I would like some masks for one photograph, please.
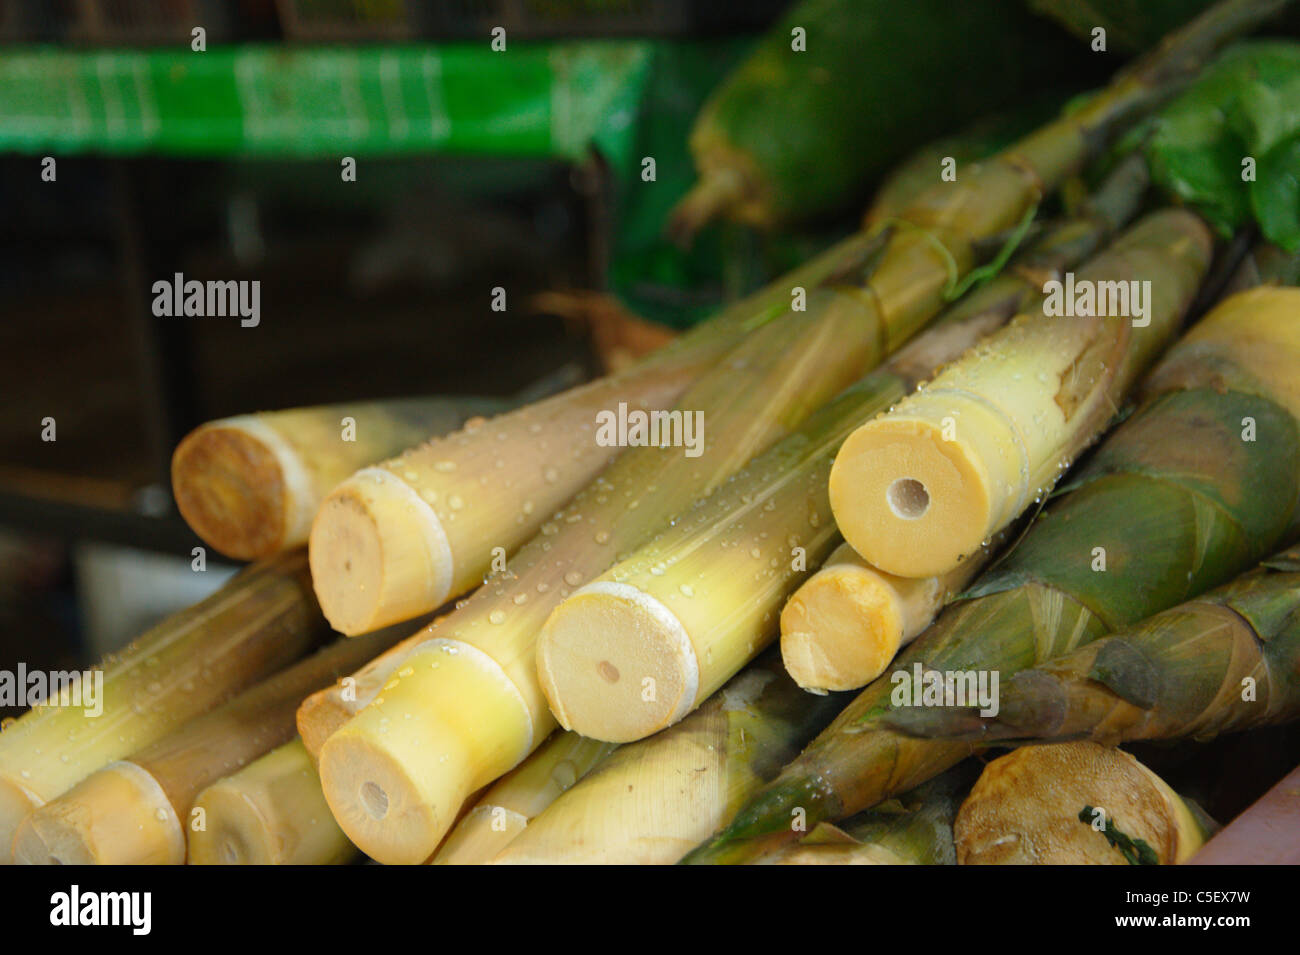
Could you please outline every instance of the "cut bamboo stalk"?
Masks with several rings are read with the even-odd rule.
[[[968,761],[891,802],[848,819],[838,825],[822,822],[796,844],[786,846],[759,860],[758,864],[799,865],[955,865],[957,861],[953,835],[953,823],[962,801],[970,789],[975,773]]]
[[[311,592],[305,552],[296,551],[246,569],[207,599],[166,619],[95,669],[103,675],[102,712],[92,718],[82,709],[53,702],[37,706],[0,733],[0,861],[10,862],[13,834],[24,817],[96,770],[164,737],[178,727],[293,661],[329,633]]]
[[[515,556],[504,574],[488,583],[462,607],[428,630],[410,655],[389,660],[394,669],[379,696],[324,744],[320,756],[321,779],[334,814],[353,841],[378,861],[420,863],[430,856],[466,797],[516,765],[555,728],[532,665],[537,632],[555,604],[614,561],[619,553],[643,543],[671,516],[729,477],[756,453],[783,436],[818,405],[879,359],[901,329],[882,325],[872,302],[855,289],[821,288],[810,295],[807,309],[763,326],[686,393],[677,410],[692,417],[706,441],[699,457],[677,448],[637,447],[620,458]]]
[[[182,864],[186,858],[186,829],[194,822],[191,811],[195,798],[205,787],[293,738],[295,711],[303,696],[366,660],[395,639],[389,631],[358,640],[340,640],[237,696],[220,707],[189,722],[129,757],[103,767],[26,817],[14,836],[13,850],[16,862],[31,864]]]
[[[196,819],[187,839],[189,864],[220,865],[319,865],[346,864],[360,855],[333,820],[321,790],[318,774],[302,742],[296,739],[264,755],[237,772],[205,788],[193,802]]]
[[[1296,290],[1262,289],[1236,295],[1213,310],[1184,341],[1174,346],[1145,382],[1143,403],[1094,453],[1026,532],[1017,546],[901,654],[889,673],[872,682],[802,754],[739,811],[731,824],[689,855],[690,863],[743,862],[788,841],[791,809],[801,808],[811,824],[850,816],[941,772],[973,752],[969,741],[914,739],[889,726],[907,710],[938,710],[915,704],[917,671],[939,676],[998,675],[1001,688],[1013,674],[1195,597],[1234,578],[1294,534],[1300,510],[1300,401],[1295,372],[1300,349]],[[1255,441],[1242,440],[1249,423]]]
[[[938,326],[887,366],[814,415],[797,434],[754,461],[746,471],[684,515],[655,540],[576,592],[550,615],[539,640],[537,658],[542,687],[560,724],[585,736],[617,742],[640,739],[681,719],[748,661],[775,635],[781,605],[836,544],[825,480],[841,442],[872,417],[890,407],[935,368],[961,354],[1006,316],[978,312]],[[1182,212],[1151,214],[1081,270],[1094,281],[1129,274],[1131,258],[1140,261],[1165,288],[1146,328],[1136,330],[1152,340],[1133,347],[1153,352],[1172,332],[1208,264],[1209,241],[1203,224]]]
[[[1223,733],[1287,722],[1300,716],[1300,632],[1300,546],[1293,546],[1235,581],[1115,633],[1016,674],[1001,690],[998,713],[984,717],[963,707],[898,712],[889,724],[909,733],[980,738],[1088,738],[1110,745],[1132,740],[1194,738],[1202,741]]]
[[[392,456],[432,435],[445,434],[461,426],[469,416],[499,409],[500,402],[423,398],[309,407],[236,416],[206,423],[188,435],[178,446],[172,458],[172,488],[178,508],[195,533],[219,552],[244,561],[264,558],[307,542],[310,526],[323,498],[333,487],[360,468]]]
[[[800,691],[784,672],[774,652],[745,670],[688,719],[658,736],[618,748],[581,781],[536,818],[493,861],[498,864],[670,864],[725,819],[732,808],[783,764],[835,714],[843,699],[834,696],[812,697]]]
[[[448,835],[430,864],[439,865],[466,865],[487,863],[500,853],[536,818],[584,777],[616,748],[613,744],[587,739],[571,732],[557,732],[525,761],[493,785]]]
[[[893,659],[900,647],[914,639],[930,624],[941,609],[982,569],[996,548],[991,545],[946,574],[924,578],[906,578],[888,574],[869,564],[846,542],[833,552],[821,569],[800,586],[782,609],[780,619],[780,646],[786,669],[801,687],[814,692],[843,691],[859,688],[879,676]]]
[[[1149,290],[1143,316],[1131,308],[1098,305],[1089,316],[1024,314],[886,414],[864,425],[844,442],[830,475],[831,508],[846,540],[868,561],[885,572],[912,578],[948,574],[1034,503],[1041,502],[1073,459],[1101,433],[1133,384],[1158,355],[1194,295],[1212,250],[1209,231],[1185,229],[1187,242],[1195,245],[1194,254],[1173,259],[1136,248],[1115,249],[1114,257],[1082,269],[1073,285],[1082,289],[1124,288],[1127,303],[1130,284]],[[1166,217],[1187,219],[1188,213],[1170,211]],[[1183,275],[1170,275],[1171,267],[1181,268]]]
[[[1203,845],[1210,832],[1198,814],[1151,770],[1125,751],[1088,742],[1073,742],[1021,748],[988,763],[956,817],[953,834],[960,865],[1022,864],[1073,865],[1177,864],[1186,861]]]
[[[323,501],[309,537],[312,577],[321,606],[332,627],[352,636],[425,614],[484,580],[495,555],[510,554],[620,453],[615,443],[600,440],[600,414],[624,406],[632,413],[670,409],[690,384],[755,327],[780,316],[792,306],[792,285],[805,281],[809,290],[834,275],[861,269],[879,241],[861,234],[847,239],[801,269],[730,308],[625,371],[487,421],[477,421],[453,435],[425,443],[378,465],[363,469],[337,486]]]

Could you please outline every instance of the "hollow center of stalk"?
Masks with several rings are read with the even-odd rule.
[[[928,491],[921,482],[911,478],[901,478],[894,481],[887,490],[886,495],[890,508],[897,517],[908,520],[920,519],[927,512],[930,502]]]
[[[361,801],[367,812],[376,820],[381,820],[386,816],[389,806],[388,797],[381,787],[373,782],[366,782],[361,786],[360,795]]]
[[[597,666],[597,671],[603,678],[612,683],[617,682],[620,678],[620,674],[617,668],[613,664],[606,660],[600,662]]]

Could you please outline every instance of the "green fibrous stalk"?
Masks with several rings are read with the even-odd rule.
[[[974,764],[967,761],[896,799],[836,824],[822,822],[801,839],[760,860],[760,864],[801,865],[952,865],[957,863],[953,827],[955,817],[976,773]]]
[[[985,739],[1089,738],[1110,745],[1132,740],[1194,738],[1201,741],[1225,733],[1290,721],[1300,717],[1300,547],[1293,546],[1231,583],[1154,616],[1136,625],[1015,674],[1001,691],[998,715],[984,719],[976,712],[957,709],[903,712],[898,727],[908,732]]]
[[[912,698],[907,689],[914,667],[945,673],[999,674],[1001,679],[1178,604],[1234,578],[1284,542],[1293,531],[1300,493],[1300,352],[1296,340],[1300,290],[1269,288],[1239,293],[1223,303],[1171,350],[1144,383],[1144,403],[1100,447],[1078,474],[1070,479],[1012,552],[898,657],[892,672],[874,681],[782,775],[740,810],[731,825],[692,853],[689,861],[742,861],[787,841],[790,810],[801,806],[812,822],[845,817],[935,775],[972,752],[971,742],[913,739],[882,724]],[[1241,440],[1244,418],[1253,421],[1255,441]]]

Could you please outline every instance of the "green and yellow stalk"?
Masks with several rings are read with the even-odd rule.
[[[1269,288],[1239,293],[1217,307],[1165,357],[1145,383],[1143,405],[1102,444],[1004,559],[899,655],[892,673],[875,680],[779,778],[741,809],[730,826],[690,855],[692,862],[745,861],[789,840],[789,812],[800,806],[812,822],[847,817],[935,775],[973,752],[971,742],[913,739],[884,725],[912,700],[908,687],[916,666],[937,673],[998,673],[1003,684],[1012,674],[1135,623],[1229,581],[1283,543],[1294,530],[1300,496],[1300,348],[1300,290]],[[1253,425],[1254,441],[1242,440],[1247,418]]]
[[[26,816],[96,770],[150,744],[304,654],[329,632],[311,593],[305,552],[295,551],[244,570],[214,594],[193,607],[169,617],[93,669],[103,680],[97,716],[57,699],[37,706],[0,732],[0,861],[9,862],[14,832]]]
[[[775,447],[656,538],[570,597],[549,616],[538,643],[537,664],[543,690],[559,723],[586,736],[618,742],[640,739],[682,719],[759,652],[777,632],[777,618],[787,597],[837,545],[826,481],[840,444],[872,417],[888,409],[941,365],[960,355],[1005,318],[1005,313],[977,311],[937,325],[889,364],[816,413],[795,435]],[[1133,331],[1135,352],[1152,353],[1171,335],[1208,266],[1211,239],[1201,222],[1185,212],[1158,212],[1145,219],[1080,270],[1091,281],[1130,275],[1137,261],[1161,288],[1147,326]]]
[[[1293,546],[1230,584],[1155,615],[1136,625],[1015,674],[1001,691],[998,714],[985,718],[961,708],[901,713],[894,725],[906,732],[985,739],[1018,738],[1088,738],[1110,745],[1130,740],[1192,738],[1203,740],[1222,734],[1300,718],[1300,546]]]
[[[755,454],[786,435],[819,405],[877,361],[912,328],[881,324],[872,303],[853,285],[814,289],[807,308],[761,327],[684,395],[677,410],[691,416],[705,442],[697,457],[678,447],[639,447],[629,451],[540,529],[541,533],[461,607],[418,635],[408,655],[392,654],[390,676],[377,697],[320,748],[320,768],[326,796],[341,826],[365,852],[382,862],[421,863],[431,855],[468,795],[514,767],[548,736],[555,725],[537,683],[534,655],[537,633],[552,608],[575,589],[651,536],[667,519],[722,482]]]
[[[966,762],[939,777],[886,804],[859,814],[837,825],[823,821],[799,841],[759,860],[759,864],[798,865],[954,865],[957,861],[953,832],[954,819],[974,777],[973,768]]]
[[[359,857],[359,851],[351,844],[332,818],[322,792],[317,771],[300,739],[294,739],[204,789],[195,799],[188,841],[188,863],[208,865],[324,865],[349,863]]]
[[[832,717],[844,700],[833,696],[813,697],[800,691],[783,671],[778,657],[773,653],[746,669],[690,717],[660,735],[619,748],[539,816],[493,860],[499,864],[671,864],[700,839],[727,819],[730,810],[762,784]]]
[[[303,696],[360,664],[394,640],[391,630],[358,640],[340,640],[238,695],[220,707],[194,719],[125,759],[108,764],[26,817],[13,837],[14,860],[28,864],[182,864],[186,856],[186,831],[198,822],[191,812],[195,798],[207,786],[288,741],[294,736],[294,713]]]
[[[1209,822],[1148,768],[1126,752],[1088,741],[1023,747],[989,763],[961,807],[953,827],[959,865],[1073,865],[1178,864],[1186,861],[1203,845],[1209,834]]]
[[[446,434],[460,427],[469,416],[500,407],[496,402],[423,398],[330,405],[242,415],[209,422],[189,434],[177,447],[172,460],[173,493],[179,510],[196,534],[217,551],[242,561],[264,558],[306,543],[313,518],[328,491],[360,468],[392,456],[432,435]]]
[[[862,234],[848,238],[806,265],[737,304],[624,371],[495,418],[471,422],[459,432],[411,448],[399,456],[357,472],[337,486],[322,502],[308,541],[313,581],[324,614],[336,630],[353,636],[429,612],[481,582],[498,556],[514,552],[618,455],[620,448],[598,441],[598,414],[626,405],[632,412],[671,409],[687,388],[757,326],[779,317],[791,307],[795,285],[810,293],[831,278],[861,270],[881,241]]]
[[[488,863],[508,846],[539,816],[583,778],[617,747],[612,744],[586,739],[573,732],[556,732],[521,764],[492,785],[449,834],[431,861],[435,865],[464,865]]]
[[[1197,246],[1196,251],[1173,262],[1159,249],[1128,249],[1124,256],[1079,272],[1077,288],[1123,288],[1127,310],[1099,302],[1089,315],[1026,313],[957,361],[894,408],[858,429],[844,442],[831,471],[829,489],[835,519],[846,539],[867,562],[888,573],[917,578],[949,574],[1048,492],[1075,457],[1097,437],[1125,401],[1127,392],[1161,351],[1196,292],[1210,254],[1210,235],[1188,231],[1186,241]],[[1129,287],[1151,289],[1142,318],[1133,311]],[[1182,261],[1183,276],[1168,276],[1169,266]]]

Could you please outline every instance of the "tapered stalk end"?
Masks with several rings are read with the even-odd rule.
[[[674,207],[669,216],[665,229],[665,236],[681,248],[689,249],[696,234],[706,225],[723,214],[729,207],[744,197],[744,184],[740,176],[733,171],[724,169],[706,172],[685,196]]]
[[[243,560],[264,558],[305,541],[312,514],[300,512],[314,502],[304,467],[291,447],[273,430],[249,415],[203,425],[185,438],[174,452],[172,463],[173,492],[179,510],[192,529],[211,546],[227,556]]]
[[[311,531],[309,549],[311,572],[316,594],[325,617],[335,629],[347,635],[358,635],[418,616],[444,602],[452,585],[452,555],[440,521],[433,508],[399,477],[381,468],[365,468],[334,489],[322,504]]]
[[[780,647],[786,670],[802,688],[819,691],[844,691],[861,687],[880,674],[895,655],[903,639],[904,615],[893,590],[885,585],[878,574],[862,566],[843,564],[824,568],[807,581],[782,609]]]
[[[91,775],[68,792],[32,813],[19,827],[14,840],[14,860],[21,864],[101,864],[118,865],[141,864],[183,864],[187,848],[181,823],[162,789],[150,774],[133,763],[119,761]]]
[[[585,737],[619,743],[641,739],[684,718],[693,708],[699,685],[699,669],[694,649],[683,625],[663,603],[638,588],[626,584],[598,581],[573,594],[550,615],[539,637],[537,655],[539,680],[558,722]]]
[[[402,727],[393,727],[395,736],[387,736],[391,723],[376,710],[366,710],[328,740],[320,752],[320,780],[332,813],[351,841],[376,860],[386,864],[420,864],[430,857],[455,819],[460,807],[472,790],[467,781],[472,771],[458,740],[449,740],[445,727],[429,726],[424,734],[411,729],[412,720]]]
[[[41,806],[42,802],[36,795],[15,782],[0,777],[0,865],[12,863],[12,846],[15,833],[19,826],[30,814]]]
[[[996,519],[993,489],[979,462],[982,456],[946,430],[944,421],[891,415],[862,426],[846,440],[835,460],[829,480],[830,505],[844,537],[863,558],[886,572],[906,577],[926,577],[947,573],[978,551]],[[974,425],[962,429],[962,435],[974,436],[979,433]]]

